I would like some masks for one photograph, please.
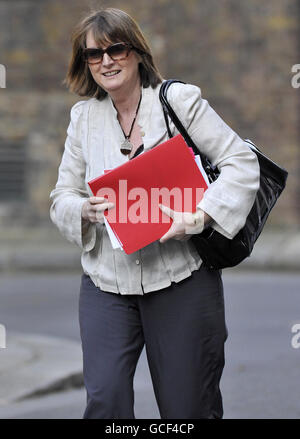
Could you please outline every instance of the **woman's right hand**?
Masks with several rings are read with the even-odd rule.
[[[104,211],[111,208],[115,206],[113,202],[108,202],[106,198],[102,197],[98,197],[92,196],[94,197],[91,197],[83,204],[82,209],[82,213],[81,213],[83,220],[88,221],[92,223],[103,223],[104,221]]]

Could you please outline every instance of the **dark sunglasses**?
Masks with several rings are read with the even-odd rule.
[[[130,44],[124,43],[117,43],[110,46],[105,49],[97,48],[85,48],[83,51],[83,57],[85,61],[89,64],[94,64],[101,63],[103,59],[104,54],[107,53],[112,60],[117,61],[127,58],[131,50],[133,49],[140,53],[142,52]]]

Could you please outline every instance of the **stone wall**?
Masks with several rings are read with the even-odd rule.
[[[72,27],[90,6],[112,6],[124,9],[135,17],[144,31],[152,48],[159,67],[164,77],[176,77],[201,87],[203,95],[228,124],[243,137],[249,137],[276,161],[287,168],[290,173],[287,188],[270,217],[269,223],[278,226],[298,226],[300,222],[300,155],[299,90],[291,87],[291,66],[299,62],[300,10],[297,0],[250,1],[230,0],[190,0],[184,1],[164,0],[98,1],[72,0],[61,1],[55,0],[0,0],[0,63],[6,66],[6,89],[0,89],[0,147],[12,143],[26,151],[26,173],[24,198],[21,202],[14,198],[0,202],[0,223],[36,225],[49,222],[49,193],[55,184],[69,118],[70,106],[80,98],[69,93],[62,84],[70,53],[70,34]]]

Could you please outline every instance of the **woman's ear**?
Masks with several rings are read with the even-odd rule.
[[[142,64],[143,60],[141,55],[139,53],[135,52],[135,55],[137,59],[138,63],[138,64]]]

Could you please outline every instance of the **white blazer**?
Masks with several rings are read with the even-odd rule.
[[[117,113],[108,95],[103,101],[93,98],[76,103],[71,110],[71,119],[67,132],[64,152],[60,166],[57,185],[50,195],[52,203],[50,210],[51,219],[68,240],[77,244],[82,250],[81,262],[84,272],[90,275],[95,285],[106,291],[124,294],[141,294],[164,288],[173,281],[177,282],[191,275],[192,271],[199,268],[202,262],[191,240],[183,241],[171,239],[162,244],[157,241],[131,255],[127,255],[121,250],[113,250],[104,224],[92,224],[82,228],[81,210],[86,198],[92,195],[87,182],[103,173],[104,169],[114,168],[130,159],[119,151],[124,135],[117,119]],[[220,169],[220,176],[205,192],[203,198],[198,206],[213,218],[212,227],[231,240],[244,225],[254,201],[259,185],[260,170],[257,158],[247,145],[218,115],[201,95],[201,91],[198,87],[187,84],[175,83],[168,89],[168,100],[201,152],[207,156],[211,162]],[[142,99],[137,121],[140,128],[144,144],[144,152],[169,139],[159,98],[160,85],[155,88],[142,88]],[[171,122],[171,130],[177,135],[175,127]]]

